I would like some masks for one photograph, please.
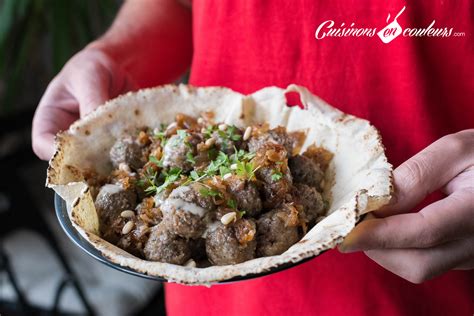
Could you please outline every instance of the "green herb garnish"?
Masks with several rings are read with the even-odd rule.
[[[153,163],[154,164],[159,167],[163,167],[163,157],[159,160],[154,156],[150,155],[152,156],[149,156],[149,161]]]
[[[177,130],[177,134],[181,140],[183,140],[187,137],[189,136],[189,135],[186,130]]]
[[[186,157],[186,161],[192,163],[190,164],[195,165],[196,163],[195,157],[193,156],[192,152],[187,152]]]
[[[274,169],[272,175],[271,174],[271,179],[273,182],[281,180],[283,176],[283,173],[278,170]]]
[[[237,211],[239,215],[240,218],[242,218],[246,213],[245,209],[244,211]]]
[[[208,196],[214,197],[218,196],[219,198],[221,195],[221,193],[217,190],[210,188],[203,188],[199,190],[201,194],[202,195],[206,197],[210,197]]]
[[[149,167],[145,170],[144,176],[136,183],[143,188],[146,187],[144,191],[145,191],[146,194],[151,194],[157,191],[156,182],[157,173],[153,168]]]
[[[233,199],[231,199],[227,201],[227,205],[231,208],[235,210],[237,209],[237,204],[235,200]]]
[[[249,162],[241,161],[239,161],[235,164],[237,164],[236,174],[240,176],[248,179],[251,180],[255,178],[255,173],[256,169],[254,169],[254,167],[253,163]]]
[[[155,139],[159,139],[160,141],[161,146],[163,147],[165,146],[167,141],[165,133],[166,129],[166,125],[162,123],[161,125],[160,123],[160,127],[158,131],[159,132],[154,132],[153,138],[154,137]]]
[[[165,190],[170,185],[179,179],[181,175],[182,171],[182,169],[178,168],[172,168],[171,170],[167,172],[163,172],[164,176],[165,174],[165,179],[163,183],[164,184],[162,184],[156,188],[156,193],[159,193]]]

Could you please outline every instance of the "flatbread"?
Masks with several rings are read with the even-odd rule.
[[[359,217],[388,203],[392,193],[392,167],[387,161],[380,135],[375,127],[367,121],[344,113],[334,108],[301,86],[291,85],[286,88],[268,87],[249,95],[244,95],[223,87],[195,87],[187,85],[167,85],[123,95],[110,101],[72,125],[68,131],[58,134],[56,142],[57,150],[50,162],[47,174],[47,186],[53,189],[66,201],[70,218],[75,228],[81,235],[111,261],[139,272],[164,278],[171,282],[207,285],[241,276],[265,272],[276,267],[318,255],[323,251],[335,247],[353,229]],[[143,126],[157,127],[162,123],[169,124],[178,112],[197,117],[202,111],[214,111],[216,122],[223,122],[243,127],[251,124],[268,122],[270,127],[285,126],[288,131],[304,130],[308,133],[302,151],[311,145],[323,146],[334,154],[325,180],[326,186],[324,195],[332,201],[328,215],[314,227],[298,242],[281,255],[255,259],[234,265],[194,268],[143,260],[128,253],[98,237],[99,222],[91,194],[82,176],[82,170],[94,169],[100,174],[107,175],[112,169],[108,153],[116,139]],[[298,92],[304,108],[286,106],[286,92]]]

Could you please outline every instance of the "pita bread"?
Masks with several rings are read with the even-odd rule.
[[[333,248],[352,230],[361,215],[376,209],[388,203],[392,189],[392,167],[387,161],[379,133],[369,122],[343,113],[312,94],[304,87],[291,85],[286,88],[268,87],[249,95],[244,95],[222,87],[194,87],[187,85],[167,85],[123,95],[112,100],[73,124],[68,131],[58,134],[56,144],[57,150],[50,162],[47,174],[47,186],[55,190],[67,203],[69,215],[75,229],[107,258],[120,265],[148,275],[159,276],[171,282],[207,285],[241,276],[263,273],[273,268],[315,256],[328,249]],[[307,130],[307,138],[302,150],[313,144],[324,147],[335,154],[327,172],[325,194],[332,201],[328,215],[314,227],[298,242],[281,255],[255,259],[234,265],[193,268],[164,263],[147,261],[136,257],[101,239],[98,235],[99,222],[92,197],[82,175],[82,170],[92,168],[101,174],[108,174],[112,168],[107,155],[115,140],[123,134],[144,126],[153,127],[172,122],[178,112],[197,117],[202,111],[214,111],[216,120],[242,127],[252,124],[266,122],[272,127],[280,125],[286,127],[288,131]],[[299,93],[304,109],[287,106],[285,95],[288,91]]]

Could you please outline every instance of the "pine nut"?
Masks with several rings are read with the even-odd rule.
[[[235,163],[231,165],[230,168],[230,169],[235,170],[238,168],[237,164]]]
[[[131,169],[130,168],[127,164],[122,162],[122,163],[119,164],[119,170],[129,173],[131,173]]]
[[[221,223],[225,225],[227,225],[231,223],[231,222],[235,222],[237,216],[236,212],[231,212],[226,214],[221,217]]]
[[[197,123],[201,125],[203,125],[205,122],[203,118],[201,117],[200,116],[197,120]]]
[[[125,235],[131,232],[134,227],[134,222],[132,221],[127,222],[123,227],[122,230],[122,234]]]
[[[210,138],[206,140],[205,143],[206,146],[209,147],[213,146],[215,144],[216,140],[215,138]]]
[[[136,214],[133,211],[129,210],[124,210],[126,211],[122,211],[120,215],[123,218],[131,218]]]
[[[188,260],[185,264],[186,267],[190,267],[192,268],[196,267],[196,263],[193,259],[189,259],[191,260]]]
[[[220,124],[218,127],[219,130],[224,131],[227,129],[228,125],[224,123],[225,124]]]
[[[231,177],[233,175],[230,173],[228,173],[224,175],[223,178],[225,180]]]
[[[252,131],[252,127],[250,126],[248,126],[245,131],[243,136],[243,140],[246,141],[250,138]]]

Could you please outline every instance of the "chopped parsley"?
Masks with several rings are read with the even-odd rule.
[[[191,179],[195,181],[200,177],[197,171],[193,170],[194,171],[191,171],[190,175]]]
[[[140,187],[145,188],[144,192],[148,195],[156,192],[157,189],[156,184],[157,173],[153,168],[149,167],[145,170],[145,172],[143,176],[137,183]]]
[[[167,172],[163,170],[164,177],[165,175],[165,179],[164,181],[160,186],[156,187],[156,193],[160,193],[161,192],[168,188],[168,186],[169,186],[180,178],[182,171],[182,169],[178,168],[173,168]]]
[[[221,193],[217,190],[210,188],[204,188],[200,189],[200,194],[204,196],[205,197],[210,197],[208,196],[215,197],[221,197]]]
[[[203,134],[204,135],[206,139],[211,138],[214,131],[217,130],[217,126],[210,125],[208,126],[207,126]]]
[[[189,136],[189,135],[186,130],[177,130],[177,134],[181,140],[183,140],[187,137]]]
[[[152,156],[149,156],[149,161],[159,167],[163,167],[163,157],[159,160],[154,156],[150,155]]]
[[[177,138],[173,138],[172,141],[171,145],[174,147],[177,147],[180,142],[184,142],[187,147],[192,148],[192,146],[187,140],[187,138],[191,135],[185,130],[177,130],[176,132],[178,137]]]
[[[193,156],[192,152],[187,152],[186,157],[186,161],[192,163],[190,164],[195,165],[196,163],[195,157]]]
[[[273,182],[281,180],[283,176],[283,173],[278,170],[274,169],[272,175],[271,174],[271,179]]]
[[[157,132],[155,131],[153,136],[155,139],[159,139],[160,141],[161,146],[163,147],[165,146],[167,141],[165,133],[166,129],[166,125],[162,123],[161,125],[160,123],[160,127]]]
[[[238,141],[243,137],[239,134],[235,132],[238,130],[236,126],[232,125],[231,126],[227,126],[229,127],[225,130],[225,132],[227,139],[234,141]]]
[[[237,209],[237,205],[235,200],[233,199],[231,199],[227,201],[227,205],[231,208],[233,209]]]
[[[255,173],[256,169],[254,167],[253,163],[249,162],[241,161],[237,161],[237,166],[236,173],[237,175],[248,179],[251,180],[255,178]]]
[[[239,215],[240,218],[242,218],[246,213],[245,209],[244,211],[237,211]]]

